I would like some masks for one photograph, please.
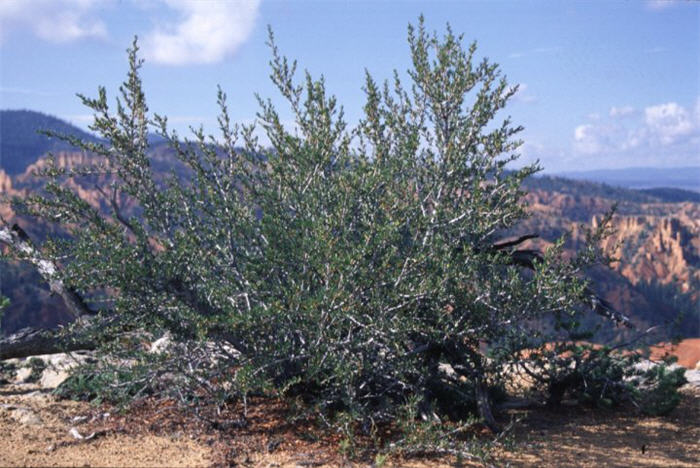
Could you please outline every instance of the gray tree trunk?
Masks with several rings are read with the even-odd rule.
[[[81,296],[73,289],[65,286],[58,273],[58,266],[52,261],[44,257],[35,247],[26,232],[18,225],[14,224],[11,228],[5,224],[0,224],[0,241],[11,248],[18,258],[29,262],[36,267],[43,279],[48,282],[52,292],[59,295],[64,301],[69,311],[75,319],[91,316],[95,313],[89,308]],[[61,333],[57,330],[51,330],[31,328],[25,328],[7,337],[0,338],[0,360],[25,357],[34,355],[47,354],[85,349],[94,349],[95,345],[92,341],[74,334]]]
[[[15,358],[21,358],[31,356],[81,350],[95,349],[95,343],[88,339],[72,334],[63,334],[56,330],[52,330],[29,328],[24,328],[9,336],[0,338],[0,360]]]

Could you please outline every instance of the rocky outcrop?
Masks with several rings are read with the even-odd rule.
[[[697,220],[692,220],[687,216],[665,216],[640,215],[636,216],[614,216],[612,223],[615,233],[603,241],[603,247],[620,261],[611,265],[633,283],[656,281],[663,284],[675,283],[684,292],[690,291],[692,279],[700,279],[700,227]],[[592,223],[595,227],[599,221],[599,217],[594,217]]]
[[[53,154],[54,163],[56,167],[64,169],[73,169],[93,165],[97,163],[104,162],[104,158],[99,158],[82,151],[62,151]],[[49,160],[47,156],[43,156],[25,169],[24,173],[18,176],[18,180],[25,181],[34,174],[49,167]]]
[[[4,219],[11,219],[14,217],[14,213],[9,204],[3,201],[3,197],[10,197],[18,195],[16,191],[13,188],[12,179],[4,170],[0,169],[0,216]]]
[[[700,281],[700,205],[692,202],[674,203],[634,203],[622,200],[612,221],[614,234],[603,241],[603,246],[608,253],[620,260],[611,266],[633,284],[652,281],[664,284],[674,283],[683,292],[691,291],[693,281]],[[566,233],[570,234],[567,246],[573,249],[580,247],[585,238],[586,226],[594,228],[598,226],[603,215],[613,207],[615,201],[598,197],[534,189],[524,198],[532,217],[525,222],[529,231],[542,233],[544,238],[550,241]]]
[[[0,193],[5,194],[11,193],[12,189],[12,181],[9,175],[8,175],[3,171],[5,170],[0,169]]]
[[[14,384],[25,384],[32,383],[36,385],[41,389],[55,389],[71,375],[71,371],[83,363],[92,359],[92,353],[88,351],[82,351],[71,353],[60,353],[34,356],[22,359],[10,359],[3,361],[4,374],[7,374],[9,368],[14,375],[4,375],[5,379]]]
[[[528,207],[529,211],[537,216],[545,216],[557,218],[562,220],[581,221],[588,222],[592,216],[606,212],[612,208],[614,201],[598,197],[583,195],[574,195],[537,189],[531,191],[526,195],[524,200]]]

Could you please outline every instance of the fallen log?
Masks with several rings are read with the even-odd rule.
[[[0,360],[15,358],[21,358],[38,355],[49,354],[82,350],[91,350],[96,348],[96,343],[77,333],[63,333],[59,330],[36,329],[36,328],[27,327],[20,330],[15,333],[5,337],[0,338]]]
[[[30,262],[49,285],[52,293],[57,294],[62,298],[67,308],[76,320],[84,319],[95,314],[89,307],[79,293],[64,284],[59,275],[59,268],[54,262],[41,254],[24,230],[15,223],[11,228],[3,222],[0,226],[0,241],[10,247],[20,259]],[[26,327],[9,336],[0,338],[0,360],[38,355],[89,349],[93,349],[97,346],[93,341],[81,335],[77,332],[66,332],[58,330],[41,329]]]

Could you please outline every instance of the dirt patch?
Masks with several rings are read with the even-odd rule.
[[[510,462],[512,466],[567,467],[630,467],[695,467],[700,459],[700,392],[696,389],[683,389],[683,402],[667,417],[643,417],[631,411],[619,411],[586,410],[575,408],[554,412],[538,410],[520,414],[525,417],[515,434],[515,450],[497,452],[498,465]]]
[[[145,399],[123,414],[87,404],[56,399],[49,394],[33,391],[32,385],[0,387],[0,466],[229,466],[293,468],[307,467],[370,466],[375,461],[372,454],[353,464],[339,452],[340,436],[323,430],[309,420],[290,420],[288,408],[282,401],[271,399],[251,399],[245,419],[241,417],[241,406],[224,407],[221,419],[207,421],[205,417],[195,418],[179,409],[169,400]],[[534,410],[512,410],[501,415],[502,419],[521,418],[508,444],[500,446],[486,463],[470,460],[457,460],[453,457],[397,459],[389,459],[384,466],[415,468],[459,466],[463,467],[502,466],[509,463],[513,466],[566,467],[631,466],[650,467],[673,466],[694,466],[700,458],[700,391],[688,388],[684,390],[682,404],[666,417],[643,417],[631,411],[609,411],[566,408],[558,411]],[[20,422],[17,415],[23,412],[32,412],[40,421]],[[76,438],[69,433],[72,428],[83,437],[94,435],[89,440]]]
[[[89,404],[56,399],[47,393],[43,393],[34,386],[24,385],[0,387],[0,466],[90,466],[131,467],[135,466],[172,467],[209,466],[211,462],[211,448],[184,437],[177,440],[159,435],[142,434],[137,436],[127,432],[91,430],[90,426],[105,424],[112,416]],[[94,436],[88,440],[78,439],[69,433],[73,427],[80,436],[87,437],[94,432]],[[17,416],[30,415],[34,417],[23,421]]]

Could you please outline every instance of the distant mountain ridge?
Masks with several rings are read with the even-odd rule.
[[[73,136],[85,140],[95,142],[100,141],[99,138],[59,118],[36,111],[26,110],[0,110],[0,169],[12,176],[22,174],[28,166],[36,162],[38,158],[49,152],[56,153],[76,151],[71,145],[57,138],[47,136],[43,132],[49,131],[57,134]],[[155,134],[149,134],[149,143],[153,145],[164,143],[164,138]]]
[[[8,175],[16,175],[21,173],[40,156],[49,152],[66,151],[74,149],[71,145],[60,140],[41,133],[43,131],[50,131],[62,134],[69,135],[91,141],[98,141],[96,137],[81,129],[56,117],[29,110],[0,110],[0,166]]]
[[[634,189],[644,189],[667,188],[690,190],[700,193],[700,165],[694,166],[671,168],[647,167],[635,167],[619,169],[601,169],[585,171],[567,171],[554,174],[556,176],[578,180],[585,180]]]

